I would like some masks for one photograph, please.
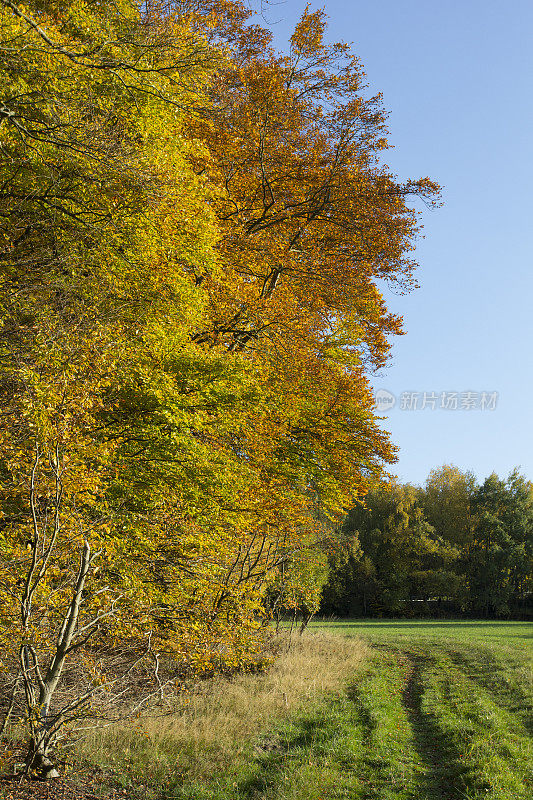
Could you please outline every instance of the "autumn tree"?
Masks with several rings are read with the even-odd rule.
[[[134,663],[163,663],[172,675],[236,668],[258,657],[265,591],[280,574],[291,577],[284,587],[291,603],[316,603],[324,569],[317,519],[337,520],[395,455],[375,413],[367,371],[386,362],[390,335],[401,332],[400,320],[389,313],[376,283],[383,278],[402,290],[413,286],[411,253],[419,226],[409,196],[433,203],[437,187],[428,180],[399,183],[378,160],[386,142],[380,98],[365,99],[362,67],[346,46],[326,44],[324,13],[305,11],[286,56],[274,52],[269,32],[251,24],[242,3],[222,0],[175,3],[50,3],[0,1],[0,50],[3,103],[0,113],[0,181],[1,357],[2,367],[0,579],[3,667],[12,677],[13,694],[3,710],[26,720],[30,736],[26,768],[54,772],[53,748],[64,722],[86,711],[101,689],[120,677],[105,659],[110,647],[127,647]],[[71,663],[84,679],[71,696],[63,678]]]
[[[319,609],[323,589],[328,577],[328,556],[334,549],[338,542],[338,532],[329,520],[322,516],[315,506],[314,513],[310,510],[307,526],[302,528],[297,542],[288,540],[280,553],[280,562],[276,569],[272,570],[266,588],[264,602],[268,617],[275,621],[277,632],[283,619],[290,618],[292,626],[298,621],[301,635]]]
[[[221,272],[215,276],[206,271],[198,277],[210,297],[211,323],[194,340],[249,354],[263,377],[265,404],[270,409],[267,436],[274,446],[275,471],[319,493],[326,509],[338,514],[368,487],[368,478],[395,456],[375,417],[366,371],[386,362],[390,334],[400,333],[400,320],[388,311],[376,283],[382,278],[403,291],[413,286],[411,253],[418,229],[417,214],[408,206],[408,198],[418,196],[433,204],[437,187],[427,179],[399,183],[378,160],[386,145],[385,117],[379,97],[366,99],[362,66],[346,45],[325,42],[325,13],[306,10],[291,39],[287,56],[273,51],[270,32],[249,23],[242,3],[223,3],[226,12],[216,32],[229,51],[229,65],[217,71],[211,90],[214,106],[211,113],[196,117],[194,129],[210,150],[211,160],[200,161],[197,168],[218,188],[214,207],[222,235],[219,245]],[[197,19],[202,19],[222,8],[218,3],[195,3]],[[255,436],[252,453],[260,447]]]
[[[420,491],[419,500],[425,516],[441,538],[457,551],[457,557],[449,564],[448,591],[442,592],[453,599],[454,609],[457,613],[468,607],[468,567],[469,555],[473,542],[473,533],[474,521],[472,508],[473,496],[477,487],[477,481],[472,472],[463,472],[453,465],[444,465],[439,468],[430,471],[429,475]]]
[[[394,483],[373,488],[367,495],[364,502],[349,512],[341,531],[340,546],[330,559],[330,575],[324,588],[321,612],[345,615],[371,615],[393,613],[440,614],[444,608],[449,613],[490,617],[528,613],[533,575],[532,552],[532,484],[515,470],[505,481],[493,473],[479,486],[474,474],[446,465],[430,472],[423,489]]]
[[[472,541],[472,498],[477,486],[477,481],[472,472],[463,472],[453,465],[444,465],[437,469],[431,470],[421,492],[420,499],[425,515],[430,523],[446,541],[459,546],[466,551]]]
[[[530,547],[530,490],[528,482],[515,471],[506,482],[492,473],[480,487],[472,473],[464,473],[452,466],[446,465],[431,472],[420,495],[420,500],[426,517],[444,539],[457,548],[460,554],[453,566],[453,571],[461,580],[463,587],[457,598],[458,605],[472,613],[481,613],[485,615],[509,613],[523,604],[531,576]]]
[[[216,261],[213,250],[216,233],[206,200],[208,193],[188,164],[196,144],[183,138],[183,107],[206,100],[199,95],[211,57],[206,46],[172,18],[162,21],[148,7],[142,14],[133,3],[90,5],[74,2],[57,9],[35,4],[21,6],[2,0],[1,21],[3,104],[0,141],[3,157],[1,170],[2,370],[0,589],[2,596],[1,633],[4,671],[14,676],[12,700],[30,732],[27,768],[53,775],[53,748],[62,724],[83,712],[108,677],[98,644],[128,641],[133,659],[147,652],[147,646],[185,651],[177,667],[209,661],[213,651],[210,641],[190,658],[184,640],[198,638],[194,623],[164,632],[165,608],[191,602],[182,584],[197,576],[193,593],[223,572],[226,563],[210,568],[205,539],[196,542],[193,501],[188,508],[180,494],[163,493],[178,478],[169,463],[164,480],[142,482],[138,462],[146,463],[159,445],[158,459],[181,463],[186,476],[179,478],[189,498],[200,497],[213,473],[220,492],[230,477],[229,458],[210,459],[218,443],[206,444],[204,430],[209,419],[216,426],[229,405],[244,400],[250,370],[237,357],[224,359],[224,380],[218,358],[190,343],[191,330],[199,326],[203,301],[190,275]],[[164,553],[171,532],[162,526],[177,503],[188,528],[186,568],[173,551]],[[78,692],[65,697],[63,673],[74,658],[78,669]],[[182,580],[168,586],[155,557],[165,554]],[[211,553],[227,533],[227,517],[211,540]],[[153,438],[135,440],[139,416]],[[244,470],[234,466],[232,486],[238,491]],[[200,455],[210,470],[192,469]]]

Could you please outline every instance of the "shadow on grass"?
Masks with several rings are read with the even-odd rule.
[[[376,724],[365,702],[364,697],[357,685],[353,684],[347,689],[347,699],[353,703],[362,733],[362,744],[368,747],[371,743],[372,737]]]
[[[425,660],[416,655],[413,659],[413,671],[403,691],[402,699],[412,731],[414,745],[424,769],[420,782],[421,791],[416,796],[416,800],[460,800],[466,797],[465,790],[470,788],[469,771],[461,761],[460,755],[454,746],[443,733],[433,715],[423,711],[422,707],[423,687],[422,676]]]
[[[293,723],[290,735],[286,737],[279,735],[273,740],[264,746],[265,752],[256,758],[256,774],[239,783],[237,788],[236,797],[250,800],[262,797],[265,792],[283,784],[292,759],[297,760],[304,750],[309,750],[320,740],[326,741],[331,731],[327,719],[318,717],[306,717]]]
[[[483,649],[478,651],[483,658],[472,658],[468,653],[449,647],[444,650],[456,666],[463,670],[470,680],[483,690],[489,693],[492,701],[508,712],[514,715],[515,720],[529,737],[533,737],[533,699],[531,689],[527,691],[523,689],[517,681],[509,682],[505,676],[502,666],[490,651]]]

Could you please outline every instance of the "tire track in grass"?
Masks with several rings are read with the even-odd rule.
[[[412,670],[403,690],[402,698],[413,735],[413,744],[418,754],[423,771],[419,779],[420,793],[416,795],[417,800],[461,800],[465,797],[463,776],[466,769],[461,761],[461,756],[444,735],[433,715],[423,711],[422,702],[424,691],[422,673],[428,661],[424,657],[411,655]]]
[[[392,677],[394,682],[390,691],[398,693],[401,709],[410,730],[403,735],[404,746],[396,750],[395,756],[403,759],[402,769],[406,775],[410,775],[410,780],[406,781],[405,791],[397,796],[411,800],[463,800],[467,797],[465,790],[467,768],[455,743],[440,727],[435,715],[424,708],[424,696],[425,690],[424,675],[429,666],[435,663],[431,650],[424,645],[407,646],[376,643],[375,647],[383,656],[382,669],[390,669],[391,659],[400,665],[401,674]]]
[[[376,722],[371,713],[365,701],[363,694],[355,684],[349,687],[347,693],[347,698],[353,703],[359,722],[361,728],[362,742],[365,747],[370,746],[373,734],[376,727]]]
[[[411,744],[411,733],[402,699],[401,689],[409,670],[409,661],[398,654],[381,653],[363,674],[353,681],[342,695],[293,719],[291,723],[264,743],[256,758],[254,773],[236,787],[234,797],[244,800],[306,800],[312,798],[323,800],[435,800],[422,796],[416,787],[415,765],[416,757]]]
[[[322,700],[303,708],[264,737],[232,785],[223,777],[211,786],[186,787],[168,797],[184,800],[533,800],[533,787],[529,793],[527,747],[531,741],[509,709],[497,705],[489,689],[477,685],[471,674],[477,671],[489,681],[492,663],[474,648],[451,643],[441,644],[416,640],[409,643],[381,643],[373,647],[373,657],[345,690],[324,696]]]
[[[361,764],[361,772],[367,789],[361,800],[422,800],[417,791],[417,760],[412,744],[411,730],[402,699],[402,689],[409,677],[411,670],[410,661],[401,650],[392,650],[387,647],[374,648],[376,653],[371,669],[352,688],[352,699],[357,702],[360,718],[366,732],[364,740],[365,748]]]
[[[358,800],[376,800],[383,797],[389,786],[393,787],[396,782],[391,773],[391,762],[386,753],[386,748],[382,748],[383,733],[380,715],[375,706],[371,708],[373,689],[372,680],[373,676],[369,675],[362,685],[352,685],[347,692],[347,697],[353,705],[360,725],[362,750],[357,768],[362,785],[367,787],[361,790]],[[400,767],[399,760],[396,760],[396,767]],[[394,797],[400,797],[395,790]]]
[[[512,713],[516,723],[529,737],[533,739],[533,686],[530,678],[526,684],[525,674],[520,681],[520,673],[524,666],[518,662],[514,663],[507,658],[502,662],[507,654],[503,653],[498,656],[487,649],[479,646],[468,651],[446,646],[445,652],[459,669],[463,670],[469,679],[482,689],[487,690],[491,694],[493,701],[506,711]]]
[[[432,658],[424,679],[426,690],[422,699],[422,709],[427,715],[432,715],[445,738],[459,751],[465,766],[463,776],[465,797],[492,800],[532,800],[531,784],[533,762],[529,737],[516,723],[511,714],[495,702],[490,692],[479,686],[443,652],[437,652]]]

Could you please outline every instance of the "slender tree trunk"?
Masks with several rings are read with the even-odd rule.
[[[299,634],[302,635],[314,615],[314,611],[307,609],[303,612],[301,625],[299,630]]]
[[[48,780],[59,776],[52,759],[52,755],[60,719],[56,716],[51,717],[50,712],[51,703],[62,674],[64,665],[69,653],[75,646],[76,629],[84,586],[93,562],[99,553],[92,553],[87,540],[80,555],[80,564],[71,599],[64,616],[53,655],[45,671],[41,671],[36,651],[31,645],[22,644],[20,658],[21,671],[26,697],[27,712],[30,722],[30,739],[26,759],[26,771],[37,771],[42,779]]]
[[[9,702],[4,718],[0,727],[0,736],[4,734],[6,730],[8,725],[14,708],[16,695],[19,688],[21,675],[20,669],[16,676],[11,693]]]

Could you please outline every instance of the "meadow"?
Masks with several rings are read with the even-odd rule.
[[[217,680],[198,685],[172,712],[110,729],[85,741],[84,756],[101,770],[102,780],[124,788],[129,796],[187,800],[480,800],[530,800],[533,795],[533,755],[530,741],[533,731],[533,625],[519,622],[419,621],[315,621],[304,635],[282,640],[280,656],[265,673]]]

